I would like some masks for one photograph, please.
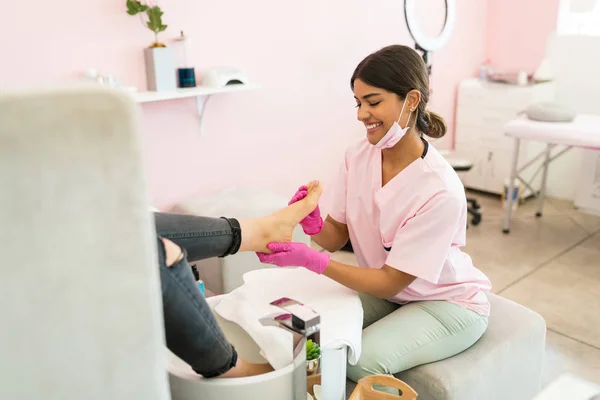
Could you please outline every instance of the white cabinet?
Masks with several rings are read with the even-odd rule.
[[[459,87],[456,121],[455,152],[457,157],[468,159],[473,162],[473,170],[460,175],[466,187],[492,193],[501,194],[505,180],[509,177],[512,160],[513,139],[504,136],[503,126],[510,120],[517,118],[518,114],[532,104],[543,101],[552,101],[554,97],[554,84],[548,83],[526,86],[518,86],[483,82],[477,79],[469,79],[462,82]],[[521,145],[520,160],[524,160],[542,150],[545,145],[522,140]],[[529,178],[535,171],[535,166],[524,173],[525,178]]]
[[[474,146],[469,147],[456,145],[456,149],[452,154],[452,158],[470,160],[473,166],[468,172],[460,172],[460,177],[466,187],[477,189],[485,187],[484,176],[484,172],[486,169],[487,161],[484,147]]]
[[[582,160],[580,175],[580,180],[575,201],[575,205],[583,211],[600,215],[600,151],[585,150]]]

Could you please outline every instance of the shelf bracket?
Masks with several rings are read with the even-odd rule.
[[[197,96],[196,99],[196,106],[198,115],[198,119],[200,134],[200,136],[202,136],[203,128],[203,123],[202,125],[203,120],[204,112],[206,105],[210,97],[210,95],[206,95],[204,96]]]

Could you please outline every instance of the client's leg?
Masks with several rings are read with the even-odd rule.
[[[237,353],[225,338],[208,305],[195,284],[191,271],[187,262],[187,256],[195,260],[232,254],[238,251],[257,251],[268,252],[266,245],[270,242],[291,241],[293,229],[302,219],[316,208],[322,191],[321,185],[310,185],[309,192],[305,199],[295,203],[267,217],[258,219],[238,221],[234,219],[210,218],[186,215],[155,213],[155,220],[157,235],[170,240],[158,240],[159,259],[164,319],[167,343],[170,350],[187,363],[198,373],[206,377],[233,377],[257,375],[272,370],[269,364],[251,364],[237,358]]]
[[[196,286],[184,252],[180,247],[168,240],[157,238],[158,254],[160,273],[167,347],[176,355],[187,363],[199,374],[205,377],[236,377],[257,375],[273,370],[269,364],[251,364],[239,359],[233,346],[228,342],[216,321],[204,297]]]
[[[240,251],[270,252],[265,246],[271,242],[278,242],[291,241],[293,230],[303,218],[316,208],[323,190],[320,184],[310,184],[308,195],[303,199],[267,217],[247,220],[212,218],[188,215],[160,213],[155,213],[155,221],[157,234],[172,241],[187,250],[190,260],[197,260],[231,254]],[[237,233],[242,237],[236,237]],[[240,231],[236,233],[236,228]]]

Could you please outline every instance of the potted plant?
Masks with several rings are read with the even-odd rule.
[[[135,0],[126,0],[127,14],[134,16],[141,13],[145,13],[147,17],[146,26],[154,33],[155,41],[149,48],[162,48],[166,46],[158,41],[158,34],[166,29],[168,27],[162,23],[162,15],[164,14],[158,5],[154,5],[150,6],[139,1]]]
[[[164,13],[158,5],[149,1],[126,0],[127,12],[130,16],[135,16],[139,14],[145,15],[145,26],[154,33],[154,41],[149,47],[144,49],[144,56],[145,60],[148,89],[156,91],[171,90],[176,88],[176,77],[174,56],[170,48],[159,41],[158,34],[166,30],[167,25],[163,24],[162,17]]]
[[[307,374],[312,375],[318,371],[321,354],[320,347],[318,344],[309,339],[306,343],[306,352]]]

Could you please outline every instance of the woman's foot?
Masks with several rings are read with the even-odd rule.
[[[323,192],[323,188],[319,181],[313,181],[307,185],[307,193],[306,197],[267,217],[255,220],[240,221],[242,232],[242,244],[239,251],[250,251],[270,253],[266,246],[270,242],[288,242],[292,241],[293,230],[299,223],[303,219],[316,208]]]
[[[266,218],[267,228],[267,244],[271,242],[291,242],[293,231],[300,221],[313,211],[314,211],[318,204],[323,191],[322,185],[317,181],[313,181],[307,185],[307,194],[305,198],[296,202]]]
[[[270,364],[258,364],[250,363],[238,358],[236,365],[231,369],[225,373],[216,378],[234,378],[254,376],[263,374],[274,371]]]

